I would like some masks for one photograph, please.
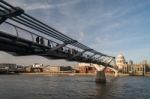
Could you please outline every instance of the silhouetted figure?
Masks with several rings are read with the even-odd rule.
[[[36,41],[39,45],[40,39],[40,37],[38,35],[36,38]]]
[[[68,54],[71,54],[71,49],[69,47],[68,52]]]
[[[51,49],[52,48],[51,43],[50,39],[49,41],[48,39],[48,45]]]
[[[62,53],[64,50],[64,48],[62,47],[60,49]]]
[[[40,44],[44,45],[44,40],[42,36],[40,39]]]

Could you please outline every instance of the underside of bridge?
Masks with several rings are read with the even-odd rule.
[[[1,0],[0,3],[0,50],[3,51],[10,53],[17,56],[36,55],[42,56],[47,58],[50,59],[64,59],[70,61],[74,61],[81,62],[90,63],[111,67],[113,67],[112,62],[114,62],[115,57],[110,56],[99,52],[91,48],[90,48],[83,44],[71,38],[51,27],[36,19],[28,14],[26,14],[24,10],[18,7],[15,7],[8,3],[3,0]]]

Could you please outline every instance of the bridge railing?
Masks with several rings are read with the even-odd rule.
[[[38,34],[32,32],[20,27],[13,24],[9,22],[4,22],[0,27],[1,31],[3,31],[9,34],[10,35],[16,36],[17,38],[21,38],[27,40],[28,40],[34,43],[45,46],[50,48],[50,49],[55,47],[60,44],[47,38]],[[62,47],[62,49],[59,49],[59,51],[64,53],[65,54],[72,55],[76,53],[77,53],[81,52],[79,50],[68,47],[64,46],[66,47]],[[85,60],[89,58],[91,56],[88,54],[83,53],[82,56],[79,57],[82,58]],[[37,41],[38,36],[39,37],[43,39],[43,43],[42,43],[39,41]],[[97,58],[93,59],[95,58],[92,59],[94,60]],[[74,50],[75,52],[75,53],[73,52]]]
[[[23,28],[20,27],[8,22],[4,22],[0,27],[1,31],[3,31],[9,34],[10,35],[16,36],[19,39],[20,38],[31,41],[33,43],[34,43],[44,46],[49,47],[47,48],[51,49],[59,45],[60,44],[56,42],[49,39],[45,37],[35,33],[27,30]],[[90,58],[91,55],[89,54],[84,53],[80,55],[76,58],[80,58],[78,59],[85,61],[93,62],[97,63],[95,62],[105,63],[105,58],[107,57],[103,56],[100,56],[102,57],[98,58],[95,56]],[[81,50],[79,50],[65,46],[57,50],[58,54],[60,52],[67,55],[68,56],[74,57],[73,56],[75,55],[73,54],[81,53]],[[43,43],[42,43],[39,41],[37,41],[38,36],[39,37],[43,39]]]

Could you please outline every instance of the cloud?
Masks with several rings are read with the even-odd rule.
[[[39,10],[40,9],[41,10],[45,10],[49,9],[49,10],[54,8],[61,7],[74,4],[78,2],[80,0],[78,0],[72,1],[74,0],[70,1],[70,0],[63,1],[59,3],[60,2],[56,3],[53,3],[53,0],[52,1],[46,0],[41,0],[43,1],[37,0],[31,0],[33,1],[29,0],[16,0],[14,1],[8,0],[9,2],[10,3],[16,6],[23,7],[26,11],[30,11]]]
[[[79,37],[78,39],[81,43],[83,39],[84,39],[85,35],[85,33],[84,32],[80,32],[78,37]]]

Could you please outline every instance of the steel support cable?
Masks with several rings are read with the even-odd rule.
[[[82,44],[82,47],[80,46],[81,44],[79,43],[80,45],[78,45],[76,47],[82,48],[81,49],[89,49],[89,48]],[[75,42],[74,44],[76,44]],[[73,45],[72,43],[71,45]],[[73,39],[70,39],[73,40]],[[24,17],[23,17],[24,18]],[[78,42],[77,42],[78,43]],[[85,48],[86,47],[86,48]]]
[[[41,31],[39,28],[40,27],[35,27],[37,28],[33,27],[33,25],[29,23],[24,20],[20,19],[21,20],[16,20],[20,18],[14,19],[16,18],[11,18],[12,20],[24,25],[31,28],[41,32],[45,34],[49,35],[53,37],[52,35],[46,33],[48,32],[44,30]],[[65,41],[67,41],[63,39],[63,40],[59,38],[60,39],[58,40]],[[75,46],[82,49],[84,49],[78,46]],[[58,39],[58,38],[54,37],[54,38]],[[25,22],[25,23],[24,24],[24,22]],[[44,31],[46,32],[43,32]]]
[[[40,30],[39,30],[39,28],[38,29],[32,26],[31,24],[25,24],[24,22],[22,22],[22,20],[20,21],[15,19],[15,18],[12,18],[12,20],[18,22],[18,23],[22,24],[28,27],[29,27],[38,31],[42,32],[43,33],[49,35],[49,34],[47,34],[47,32],[46,33]],[[59,39],[55,37],[56,39]],[[82,48],[78,46],[77,47]],[[62,41],[64,41],[63,39]],[[82,49],[83,49],[83,48]]]
[[[29,21],[30,22],[31,22],[45,29],[50,31],[55,35],[57,35],[66,39],[73,40],[71,39],[70,39],[63,35],[55,31],[51,30],[51,29],[44,26],[36,22],[31,19],[29,19],[23,16],[18,16]]]
[[[86,48],[81,47],[83,46],[77,45],[72,45],[79,48],[83,50],[86,50]]]
[[[97,50],[94,50],[90,51],[96,54],[100,54],[102,53],[95,51]]]
[[[53,36],[57,37],[58,40],[64,39],[66,42],[66,39],[61,37],[62,36],[60,36],[56,34],[52,32],[54,31],[50,31],[46,29],[45,29],[40,26],[29,21],[18,17],[15,17],[18,19],[28,24],[30,24],[30,25],[42,30],[47,32],[47,34],[49,34],[53,35],[52,38]]]
[[[4,1],[0,1],[1,2],[14,9],[14,10],[17,9],[6,2]],[[2,7],[3,8],[9,11],[11,11],[11,10],[1,5]],[[58,38],[55,37],[55,36],[51,36],[53,37],[57,39],[58,39]],[[63,40],[59,38],[60,41],[65,41]],[[24,14],[28,16],[30,15]],[[39,22],[40,22],[40,21],[39,20]],[[43,22],[43,24],[44,24],[44,23]],[[36,30],[37,30],[37,29],[36,28]]]
[[[38,31],[50,36],[55,38],[59,40],[64,42],[66,40],[59,38],[55,37],[57,36],[51,35],[50,33],[46,33],[48,32],[46,31],[42,29],[42,30],[39,28],[35,26],[33,26],[29,23],[26,22],[22,20],[19,20],[15,18],[11,18],[11,20],[12,20],[19,23],[31,28]],[[25,22],[25,23],[24,24],[24,22]]]
[[[79,44],[79,42],[76,43],[71,45],[77,47],[83,50],[90,49]]]
[[[28,17],[34,20],[34,21],[36,21],[40,23],[43,25],[55,31],[58,33],[62,34],[62,35],[66,36],[67,38],[70,38],[71,40],[74,40],[71,38],[59,32],[60,32],[41,22],[40,21],[34,18],[32,16],[29,15],[24,13],[23,15],[27,16]],[[78,47],[82,49],[87,49],[87,48],[79,47],[79,45],[75,46],[75,47]],[[74,44],[77,44],[77,43],[69,44],[74,46]],[[79,43],[79,42],[78,42]]]
[[[73,44],[72,45],[74,46],[82,49],[85,50],[87,48],[85,48],[82,46],[81,46],[77,43]]]
[[[11,5],[3,0],[0,1],[0,2],[11,8],[13,8],[15,10],[17,9]]]
[[[82,47],[83,47],[84,50],[91,49],[91,48],[84,46],[80,44],[77,44]]]
[[[91,49],[89,47],[85,46],[84,47],[82,43],[82,46],[81,43],[77,42],[79,43],[72,44],[72,45],[80,48],[84,50],[89,49]]]
[[[65,36],[66,37],[72,40],[73,40],[73,39],[69,37],[66,35],[65,35],[62,33],[49,26],[38,20],[29,15],[25,13],[22,15],[26,15],[24,16],[28,17],[33,20],[47,27],[48,28],[49,28],[58,33]]]
[[[92,49],[88,47],[87,46],[82,44],[81,44],[79,41],[78,45],[82,46],[86,49]]]
[[[19,29],[30,33],[37,36],[40,36],[38,35],[37,34],[23,28],[13,24],[9,22],[5,22],[5,23],[15,27]],[[49,40],[52,42],[56,43],[58,42],[53,42],[55,41]],[[48,38],[45,39],[50,40]]]
[[[0,7],[8,11],[12,11],[10,9],[0,4]]]
[[[24,16],[21,16],[21,17],[24,17],[24,18],[27,17],[28,19],[32,20],[32,22],[36,23],[36,24],[40,24],[41,26],[44,26],[46,28],[56,33],[56,34],[63,36],[64,38],[70,39],[70,40],[74,40],[72,38],[70,38],[62,33],[60,33],[59,31],[54,30],[53,28],[50,27],[50,26],[47,26],[46,24],[44,25],[44,23],[42,24],[41,23],[30,18],[30,17],[26,16],[26,14],[23,14]],[[25,16],[25,17],[24,16]]]
[[[72,41],[69,39],[65,38],[62,36],[57,34],[52,31],[45,28],[39,25],[34,24],[37,26],[35,27],[38,27],[43,30],[47,32],[47,35],[50,35],[48,34],[53,35],[52,37],[55,37],[53,36],[57,37],[57,39],[63,41],[63,42],[68,41]],[[31,24],[33,24],[29,22],[29,21],[27,22]],[[62,39],[63,39],[64,40],[62,40]]]
[[[88,49],[92,49],[88,47],[87,46],[82,44],[83,43],[78,43],[78,45],[82,46],[85,50]],[[92,50],[89,50],[90,53]]]
[[[107,55],[96,51],[94,52],[101,56],[110,57]]]
[[[0,11],[3,13],[7,13],[2,9],[0,9]]]

